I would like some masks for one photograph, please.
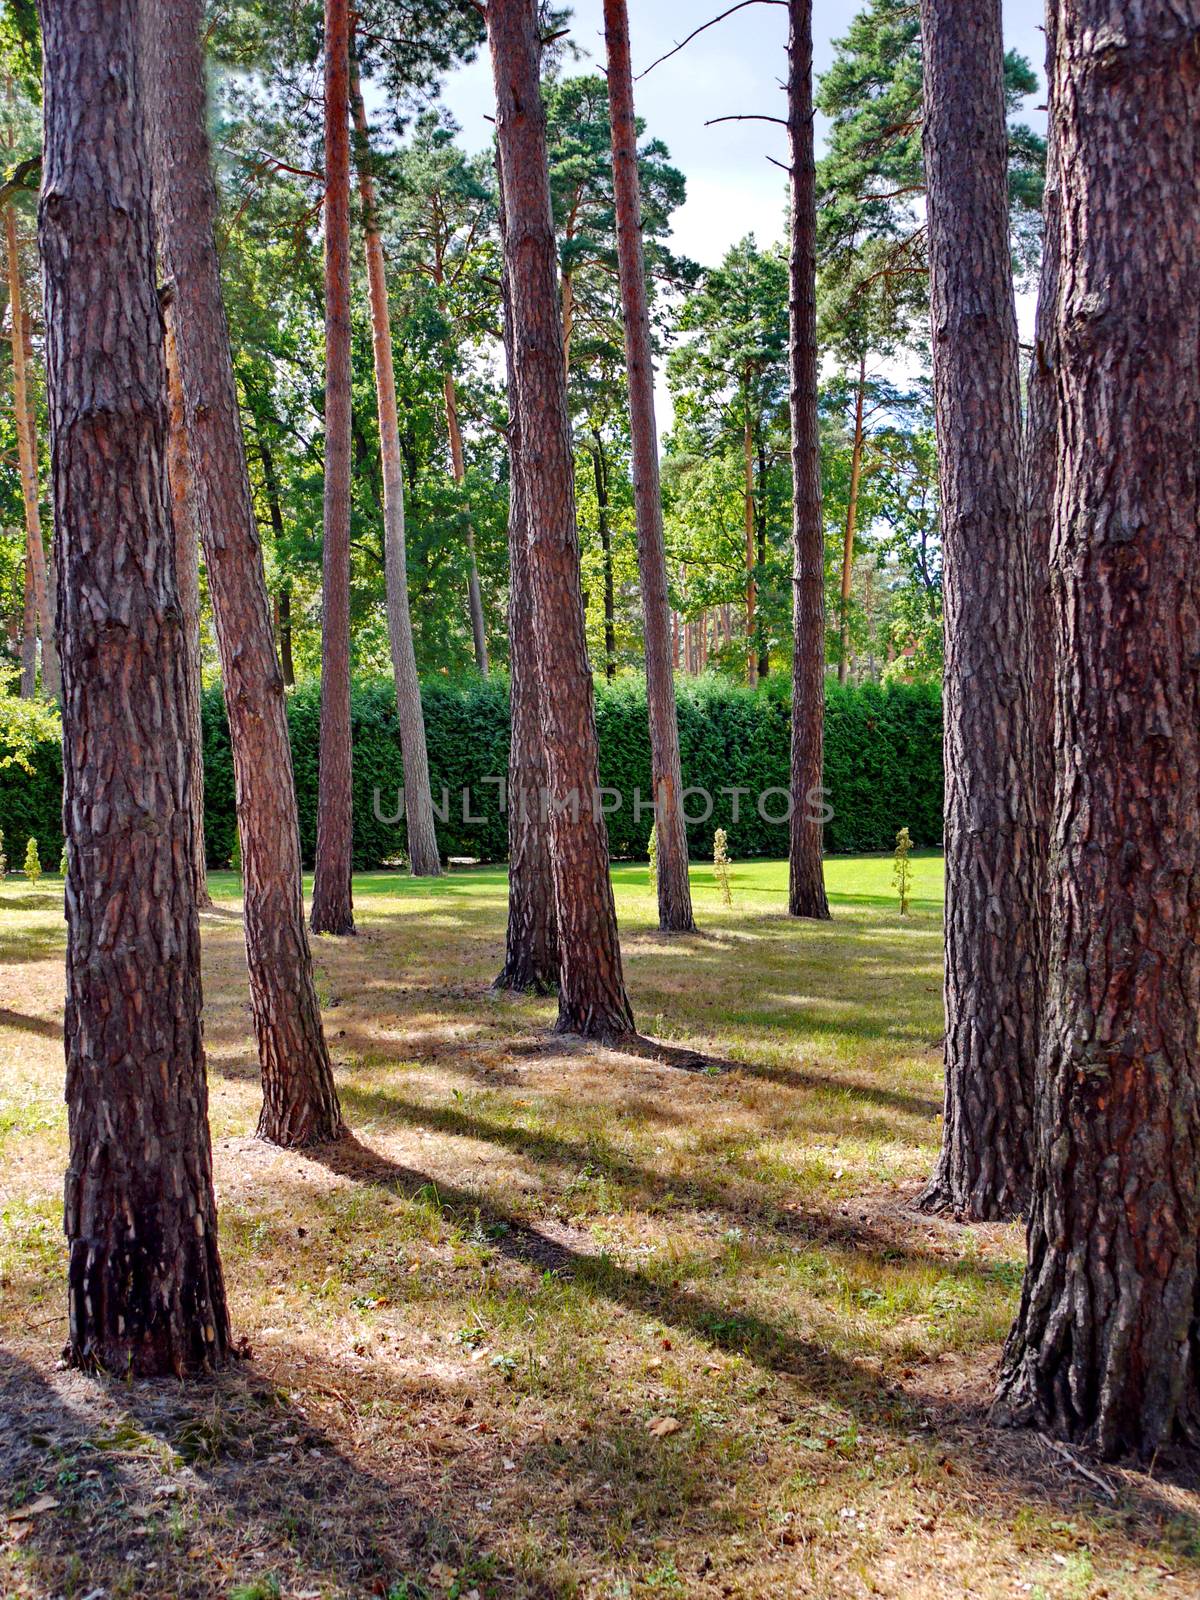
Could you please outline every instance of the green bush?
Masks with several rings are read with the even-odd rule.
[[[826,826],[826,847],[833,852],[892,851],[898,822],[906,821],[917,849],[940,844],[942,821],[941,701],[937,687],[909,685],[831,686],[826,690],[825,777],[832,816]],[[788,789],[790,685],[781,675],[755,691],[717,679],[682,680],[678,687],[680,738],[685,786],[710,790],[715,806],[707,817],[697,796],[689,798],[689,846],[695,859],[710,859],[715,828],[724,828],[733,859],[786,855],[787,829],[760,816],[755,800],[763,791]],[[496,785],[482,781],[507,775],[509,698],[503,676],[486,679],[436,679],[422,686],[431,774],[441,844],[444,854],[500,861],[506,853],[507,831]],[[403,777],[392,685],[387,679],[358,682],[353,695],[355,865],[373,868],[406,852],[405,824],[391,821]],[[645,859],[652,818],[649,743],[644,682],[630,677],[596,687],[602,784],[622,792],[623,806],[608,818],[610,846],[615,857]],[[51,860],[61,846],[61,755],[56,741],[46,739],[31,752],[32,772],[0,767],[0,828],[10,838],[37,835]],[[225,866],[235,850],[234,778],[224,706],[219,689],[211,688],[203,700],[206,851],[211,864]],[[313,682],[288,694],[288,710],[304,860],[311,864],[315,844],[319,732],[319,687]],[[786,801],[781,793],[767,799],[767,810],[779,816]],[[735,822],[730,787],[746,788]],[[471,812],[463,819],[463,787],[472,790]],[[633,807],[636,789],[644,802],[639,816]]]

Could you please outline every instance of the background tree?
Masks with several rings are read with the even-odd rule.
[[[669,599],[664,549],[662,501],[659,474],[650,314],[646,288],[628,16],[625,0],[605,0],[604,14],[612,137],[612,161],[619,265],[629,391],[639,567],[643,605],[645,658],[657,848],[657,891],[660,926],[666,931],[685,932],[694,930],[689,878],[687,840],[682,808],[683,787],[672,666]],[[598,470],[597,493],[607,514],[607,486]]]
[[[772,441],[772,429],[785,415],[787,387],[787,266],[779,250],[760,251],[752,236],[730,249],[720,267],[706,272],[696,293],[687,298],[677,322],[680,333],[695,335],[673,351],[667,369],[680,423],[695,435],[698,449],[738,449],[742,476],[742,524],[745,567],[745,625],[747,678],[752,687],[769,667],[769,647],[759,616],[759,582],[768,556],[768,469],[776,447],[782,452],[784,440]]]
[[[291,1147],[325,1142],[341,1132],[341,1116],[322,1027],[304,924],[299,835],[292,764],[280,674],[275,660],[261,549],[254,522],[214,236],[216,196],[210,163],[201,41],[202,0],[180,0],[175,6],[144,9],[142,47],[155,172],[154,196],[164,261],[174,285],[174,323],[194,493],[217,636],[233,754],[242,862],[247,962],[263,1089],[259,1136]]]
[[[580,591],[572,457],[545,138],[545,114],[539,87],[539,43],[534,0],[489,0],[487,18],[495,82],[502,186],[506,218],[505,267],[511,294],[514,366],[524,491],[528,509],[528,544],[539,689],[549,787],[551,854],[559,946],[559,1029],[600,1038],[622,1037],[634,1029],[624,985],[603,817],[597,804],[598,776],[596,728]]]
[[[404,488],[385,259],[379,227],[367,120],[356,62],[351,58],[352,109],[357,136],[355,155],[358,170],[368,283],[383,477],[384,551],[387,614],[405,778],[405,804],[410,867],[415,876],[437,876],[441,872],[431,794],[425,729],[410,615],[404,516]]]
[[[1200,686],[1195,647],[1200,625],[1200,98],[1200,8],[1147,1],[1126,8],[1116,35],[1108,8],[1094,0],[1059,0],[1051,103],[1061,208],[1061,276],[1053,327],[1060,450],[1051,551],[1055,634],[1056,767],[1049,984],[1038,1079],[1037,1148],[1028,1238],[1029,1257],[1018,1320],[1006,1348],[994,1416],[1050,1429],[1111,1456],[1131,1452],[1147,1460],[1181,1434],[1193,1438],[1199,1414],[1197,1288],[1200,1249],[1200,1046],[1195,1025],[1200,996]]]
[[[341,935],[353,934],[353,821],[350,640],[350,524],[352,417],[351,409],[349,56],[350,32],[348,0],[325,0],[325,198],[324,202],[326,363],[320,756],[317,842],[310,923],[315,931]]]
[[[1030,580],[1020,485],[1020,410],[1017,333],[1009,246],[1003,62],[999,0],[969,12],[944,0],[921,0],[925,96],[924,149],[928,188],[933,357],[945,571],[946,1093],[942,1153],[921,1205],[980,1220],[1017,1215],[1027,1204],[1032,1154],[1033,1085],[1041,975],[1037,968],[1038,886],[1033,871],[1032,735],[1029,651]]]
[[[794,916],[829,918],[829,908],[824,885],[822,831],[816,806],[822,794],[825,651],[825,566],[821,492],[816,291],[816,212],[813,113],[811,0],[789,0],[788,83],[788,123],[790,154],[789,331],[790,418],[793,489],[793,673],[789,848],[789,913]]]
[[[46,168],[41,207],[41,242],[45,272],[55,520],[61,587],[65,803],[69,839],[66,1043],[70,1152],[64,1204],[68,1247],[69,1358],[74,1364],[124,1375],[180,1375],[220,1367],[229,1356],[230,1334],[217,1240],[202,1033],[199,924],[193,893],[185,661],[167,485],[162,322],[156,289],[150,174],[139,91],[137,9],[131,0],[68,0],[44,6]]]

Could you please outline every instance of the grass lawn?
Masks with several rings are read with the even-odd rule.
[[[213,1382],[130,1386],[56,1370],[64,1333],[61,883],[0,885],[0,1589],[10,1597],[501,1597],[1127,1597],[1200,1595],[1200,1499],[1185,1476],[1101,1468],[1038,1437],[988,1430],[983,1413],[1021,1279],[1022,1231],[926,1220],[911,1205],[937,1150],[941,1096],[941,859],[917,857],[912,916],[897,915],[889,858],[830,860],[832,924],[798,924],[785,917],[785,864],[734,865],[732,910],[721,907],[710,867],[693,871],[700,935],[671,941],[658,933],[645,866],[614,869],[629,987],[641,1029],[705,1055],[697,1071],[551,1037],[554,1004],[491,994],[504,943],[505,873],[464,869],[433,885],[379,873],[356,880],[357,939],[314,941],[319,990],[353,1141],[299,1156],[254,1141],[258,1100],[235,878],[218,874],[204,928],[206,1024],[224,1263],[245,1360]]]

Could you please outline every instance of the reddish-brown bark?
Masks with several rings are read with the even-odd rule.
[[[252,1010],[263,1084],[259,1136],[284,1146],[299,1146],[329,1141],[341,1131],[340,1111],[321,1022],[304,922],[299,831],[283,687],[275,655],[261,547],[252,502],[213,231],[217,204],[209,151],[201,43],[203,0],[177,0],[174,5],[141,8],[145,84],[155,167],[155,200],[163,258],[174,285],[177,341],[193,484],[229,718],[243,868],[245,935]]]
[[[632,468],[643,617],[652,778],[655,794],[659,924],[665,931],[694,931],[686,831],[682,808],[683,786],[671,655],[669,594],[666,570],[654,392],[653,356],[641,224],[641,205],[627,0],[604,0],[617,240],[629,390]]]
[[[1018,1318],[1004,1356],[995,1418],[1047,1429],[1110,1455],[1147,1457],[1200,1425],[1198,1289],[1200,1238],[1200,524],[1200,4],[1132,0],[1117,13],[1103,0],[1059,0],[1051,104],[1059,183],[1061,252],[1053,331],[1058,453],[1051,552],[1055,655],[1056,753],[1049,977],[1038,1077],[1037,1138],[1026,1274]]]
[[[49,0],[41,7],[45,70],[45,163],[40,219],[47,327],[47,364],[64,677],[64,819],[70,846],[66,899],[68,939],[65,1027],[70,1154],[65,1186],[70,1362],[121,1376],[186,1374],[221,1366],[229,1355],[230,1333],[217,1240],[202,1029],[199,924],[193,895],[185,668],[167,481],[162,320],[157,296],[150,179],[137,60],[137,8],[132,0]]]
[[[528,516],[528,553],[541,714],[549,789],[551,855],[560,958],[559,1030],[609,1038],[629,1034],[634,1024],[624,986],[604,822],[598,803],[597,739],[580,582],[572,447],[563,359],[556,248],[551,212],[544,111],[539,85],[539,46],[535,0],[490,0],[487,17],[497,100],[497,127],[506,218],[505,253],[512,312],[512,350],[521,445],[519,460]]]
[[[311,916],[313,931],[345,936],[354,933],[352,889],[353,823],[350,650],[350,516],[352,415],[351,404],[349,47],[350,29],[348,0],[325,0],[325,108],[325,344],[326,356],[321,698],[317,836]]]
[[[367,272],[384,492],[384,559],[387,613],[404,775],[405,809],[410,868],[414,876],[439,876],[441,871],[429,775],[425,727],[414,645],[408,592],[403,467],[400,441],[385,257],[378,222],[374,180],[370,162],[369,127],[352,49],[350,82]]]
[[[1021,485],[1019,359],[1008,228],[1007,152],[1000,0],[966,6],[951,0],[921,0],[925,100],[924,142],[928,189],[933,360],[944,559],[945,632],[946,1092],[942,1151],[922,1204],[979,1220],[1015,1216],[1027,1203],[1032,1159],[1032,1114],[1040,987],[1028,627],[1030,590]]]

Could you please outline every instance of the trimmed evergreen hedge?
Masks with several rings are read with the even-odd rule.
[[[825,757],[827,803],[834,813],[826,827],[826,846],[831,852],[891,851],[898,828],[907,826],[917,847],[937,846],[942,832],[941,701],[936,686],[831,686],[827,690]],[[685,785],[712,793],[713,814],[689,826],[689,844],[696,859],[711,857],[713,831],[725,827],[732,858],[787,855],[787,826],[763,819],[756,801],[763,794],[768,815],[782,816],[789,776],[789,684],[779,676],[755,692],[714,678],[678,682],[681,747]],[[498,785],[483,780],[506,776],[508,752],[508,683],[497,675],[488,680],[432,681],[422,686],[435,806],[448,812],[438,823],[439,842],[446,855],[501,860],[506,853],[506,821],[500,811]],[[392,685],[380,680],[357,683],[353,697],[355,862],[360,870],[376,867],[404,851],[405,825],[387,820],[397,811],[402,770]],[[651,787],[645,685],[628,677],[596,688],[602,785],[622,793],[622,806],[608,816],[611,851],[615,857],[644,857],[649,833]],[[36,750],[33,778],[14,766],[0,770],[0,819],[12,863],[15,843],[37,835],[44,863],[54,867],[60,853],[61,752],[49,742]],[[234,787],[228,732],[221,692],[214,687],[203,696],[207,853],[212,866],[225,866],[233,853]],[[289,694],[288,706],[305,862],[311,862],[316,838],[319,687],[311,683]],[[687,811],[699,819],[705,802],[692,794]],[[740,797],[738,820],[733,819],[733,787],[752,791]],[[464,819],[463,788],[471,790],[471,807]],[[635,790],[644,798],[640,817],[635,810]]]

